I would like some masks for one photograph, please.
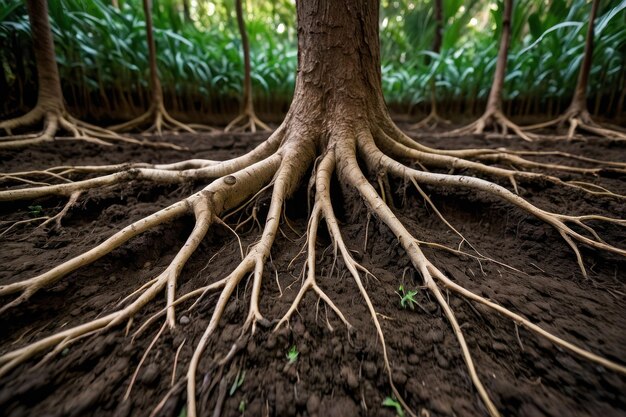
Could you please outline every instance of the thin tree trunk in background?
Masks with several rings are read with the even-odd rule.
[[[190,22],[191,20],[190,9],[189,0],[182,0],[184,18],[186,22]]]
[[[443,5],[442,0],[434,0],[434,11],[435,29],[433,43],[433,51],[438,54],[441,50],[443,38]]]
[[[433,42],[433,50],[436,54],[440,54],[442,45],[443,37],[443,7],[442,0],[434,0],[434,7],[435,29],[434,37]],[[437,113],[436,106],[436,77],[434,74],[430,83],[431,91],[431,111],[434,115]]]
[[[146,24],[146,32],[148,45],[149,57],[148,55],[149,63],[151,96],[153,101],[150,105],[159,107],[163,105],[163,93],[158,73],[156,52],[156,48],[154,39],[152,15],[152,0],[143,0],[143,5]]]
[[[252,95],[251,72],[250,52],[248,36],[243,15],[242,4],[242,0],[236,0],[236,13],[237,21],[242,43],[244,66],[243,98],[243,103],[244,111],[251,110],[253,107]]]
[[[494,111],[502,111],[502,91],[503,89],[507,63],[511,29],[511,20],[513,5],[513,0],[504,0],[504,9],[502,17],[502,30],[494,77],[487,104],[487,112]]]
[[[60,80],[55,55],[54,45],[48,15],[48,5],[46,0],[27,0],[27,7],[31,28],[37,72],[38,88],[38,94],[37,105],[45,112],[51,111],[56,112],[60,112],[64,107]]]
[[[118,0],[112,0],[111,2],[112,6],[118,9],[119,9],[119,4]]]
[[[586,102],[587,94],[588,82],[592,63],[594,43],[594,33],[595,23],[600,1],[598,0],[593,0],[586,37],[583,59],[579,73],[576,87],[569,110],[570,111],[582,112],[587,110],[587,106]]]

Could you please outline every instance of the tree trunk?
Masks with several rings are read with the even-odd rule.
[[[506,71],[511,28],[511,20],[513,5],[513,0],[504,0],[504,9],[502,19],[502,30],[499,49],[497,59],[495,72],[487,104],[487,113],[494,111],[502,111],[502,93]]]
[[[146,24],[146,32],[148,45],[149,55],[150,86],[151,90],[152,100],[151,106],[159,107],[163,107],[163,92],[158,74],[156,48],[154,38],[152,16],[152,0],[143,0],[143,5]]]
[[[184,18],[186,22],[190,22],[191,21],[191,17],[190,10],[189,0],[182,0]]]
[[[27,7],[32,34],[37,72],[38,86],[38,92],[37,107],[46,112],[61,112],[64,106],[59,74],[55,57],[55,50],[48,15],[48,5],[46,0],[27,0]]]
[[[434,11],[435,29],[433,43],[433,51],[438,54],[441,50],[443,38],[443,7],[442,0],[433,0]]]
[[[251,69],[249,41],[243,15],[242,4],[242,0],[236,0],[236,13],[237,21],[242,43],[244,66],[243,100],[243,112],[253,109],[252,94]]]
[[[569,112],[581,113],[587,110],[587,105],[586,103],[588,82],[592,63],[594,42],[594,31],[595,23],[600,1],[598,0],[593,0],[592,7],[589,18],[589,22],[586,37],[583,60],[581,66],[578,77],[577,84],[572,101],[570,105]]]
[[[387,113],[382,91],[380,61],[379,32],[378,24],[379,6],[378,1],[347,0],[340,2],[329,0],[299,1],[297,5],[298,39],[298,68],[294,97],[288,116],[321,122],[321,128],[329,132],[336,131],[336,124],[349,120],[365,123],[380,121],[380,116]]]

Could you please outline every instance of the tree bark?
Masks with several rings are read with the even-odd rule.
[[[586,37],[583,59],[579,73],[576,87],[569,110],[571,112],[575,112],[579,113],[587,110],[587,105],[586,103],[588,82],[592,63],[594,43],[594,33],[595,23],[600,1],[598,0],[593,0]]]
[[[157,63],[156,48],[154,38],[152,16],[152,0],[143,0],[143,5],[146,24],[146,31],[149,55],[148,54],[150,77],[150,84],[152,100],[151,106],[162,107],[163,105],[163,94],[158,72]]]
[[[236,6],[236,16],[242,43],[244,66],[243,100],[243,111],[245,112],[253,109],[252,92],[251,73],[250,50],[248,37],[244,19],[243,16],[242,0],[236,0],[235,4]]]
[[[435,29],[433,43],[433,51],[438,54],[441,50],[443,38],[443,7],[442,0],[433,0],[434,11]]]
[[[63,98],[58,70],[55,55],[55,50],[48,15],[48,6],[46,0],[27,0],[27,7],[32,34],[37,72],[38,86],[38,92],[37,107],[46,112],[61,112],[64,108]]]
[[[337,131],[336,125],[348,120],[370,124],[370,121],[379,121],[382,115],[388,116],[382,92],[378,19],[379,11],[379,1],[346,0],[339,2],[331,0],[318,1],[298,1],[297,6],[298,38],[298,68],[294,97],[288,116],[307,119],[319,122],[321,128],[329,132]]]
[[[502,30],[499,49],[497,59],[495,72],[487,104],[487,113],[494,111],[502,111],[502,91],[503,89],[507,63],[510,40],[511,24],[511,20],[513,5],[513,0],[504,0],[504,9],[502,19]]]

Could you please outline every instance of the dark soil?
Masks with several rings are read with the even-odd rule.
[[[250,288],[243,282],[223,316],[220,331],[211,340],[199,366],[198,402],[201,416],[213,415],[220,389],[226,393],[221,416],[394,416],[394,410],[381,404],[391,392],[383,367],[381,346],[362,298],[342,263],[328,276],[333,259],[327,234],[322,224],[318,247],[318,282],[357,329],[349,334],[338,318],[309,292],[287,330],[260,329],[243,344],[234,359],[221,372],[216,363],[232,348],[247,313]],[[494,198],[468,191],[428,188],[428,192],[445,217],[483,253],[523,271],[519,274],[496,264],[425,249],[427,256],[455,281],[523,315],[563,338],[619,363],[626,363],[625,298],[626,261],[618,257],[582,248],[590,279],[583,278],[572,252],[554,229]],[[175,352],[183,342],[176,373],[179,383],[158,416],[184,416],[185,394],[183,378],[193,351],[207,325],[218,295],[206,296],[193,311],[186,311],[191,302],[178,308],[179,327],[172,332],[166,330],[147,357],[128,401],[123,400],[130,378],[161,324],[155,324],[133,342],[122,327],[83,339],[36,367],[42,357],[31,361],[0,380],[0,416],[148,416],[170,389]],[[367,289],[380,314],[396,385],[408,404],[422,416],[466,416],[487,415],[472,385],[451,328],[432,298],[425,293],[395,237],[373,217],[369,225],[368,246],[364,252],[367,211],[358,198],[336,184],[334,192],[346,242],[360,262],[377,277],[367,279]],[[514,323],[450,293],[449,300],[462,326],[483,382],[503,416],[626,416],[626,378],[584,361],[519,327],[519,339]],[[183,243],[193,225],[191,217],[152,230],[34,296],[26,304],[0,317],[0,354],[113,310],[119,301],[163,270]],[[166,187],[137,182],[87,193],[64,219],[62,230],[43,230],[31,225],[15,229],[0,238],[0,284],[33,277],[94,246],[124,226],[193,192],[204,184]],[[167,162],[190,158],[223,159],[238,155],[264,139],[266,134],[249,135],[173,136],[165,138],[188,146],[192,151],[159,150],[122,145],[105,148],[62,141],[19,152],[0,152],[1,172],[74,164],[106,164],[132,161]],[[298,292],[303,256],[298,257],[306,225],[306,191],[300,192],[287,205],[292,228],[283,225],[264,278],[260,312],[270,320],[281,318]],[[226,228],[217,225],[187,264],[179,281],[178,295],[226,276],[240,259],[238,242]],[[521,183],[519,193],[543,209],[571,213],[599,213],[626,219],[624,201],[594,197],[555,186]],[[460,240],[448,230],[414,190],[395,182],[395,213],[419,239],[456,247]],[[535,149],[559,149],[593,157],[626,161],[626,148],[607,141],[522,143],[518,141],[469,138],[440,140],[424,138],[426,144],[443,147],[509,147]],[[40,214],[55,214],[66,202],[60,198],[0,204],[1,226]],[[626,248],[626,229],[598,224],[597,231],[609,242]],[[417,300],[423,308],[402,309],[397,291],[400,284],[418,291]],[[135,319],[130,332],[165,305],[164,295],[149,305]],[[626,195],[626,180],[615,176],[591,180]],[[260,230],[251,224],[242,236],[244,248],[256,240]],[[293,345],[300,352],[295,364],[289,365],[286,354]],[[269,196],[266,192],[259,202],[262,223]],[[242,384],[231,389],[237,375],[245,373]]]

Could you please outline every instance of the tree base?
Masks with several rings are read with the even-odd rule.
[[[64,110],[54,111],[45,111],[42,107],[37,107],[21,117],[0,122],[0,130],[4,130],[10,134],[0,138],[0,149],[16,149],[48,142],[55,140],[76,140],[110,147],[114,142],[125,142],[143,146],[164,147],[176,149],[182,149],[172,144],[157,142],[147,142],[120,135],[112,131],[75,119]],[[16,129],[24,129],[29,128],[43,122],[43,129],[40,133],[14,135],[10,133]],[[69,132],[70,136],[58,136],[61,131]]]
[[[525,131],[518,125],[514,123],[499,110],[489,110],[477,120],[466,126],[441,134],[444,137],[453,137],[467,135],[476,135],[483,134],[487,128],[492,128],[495,130],[497,135],[504,137],[508,135],[509,130],[522,139],[529,142],[539,139],[537,135]]]
[[[444,118],[439,115],[437,111],[433,109],[428,115],[427,117],[416,123],[410,126],[409,129],[413,130],[424,129],[433,130],[441,126],[446,125],[450,125],[451,121]]]
[[[332,177],[336,178],[344,187],[354,191],[372,214],[390,230],[422,281],[423,288],[431,294],[448,320],[473,384],[490,415],[499,416],[498,411],[481,381],[463,331],[450,304],[442,291],[447,290],[498,313],[573,354],[624,375],[626,367],[578,347],[543,329],[522,316],[454,282],[423,253],[422,248],[429,247],[499,265],[506,269],[512,267],[483,255],[468,244],[472,251],[448,247],[436,242],[418,240],[394,214],[382,179],[389,175],[414,187],[432,211],[463,243],[468,241],[439,211],[421,187],[425,186],[481,193],[514,206],[555,228],[573,251],[583,275],[587,273],[578,244],[626,257],[626,250],[605,243],[587,223],[592,221],[624,226],[626,221],[597,215],[568,215],[540,209],[497,183],[471,176],[451,174],[456,169],[511,182],[515,190],[518,182],[549,182],[591,194],[603,192],[605,196],[622,200],[624,196],[580,182],[568,182],[544,173],[504,168],[498,164],[519,168],[598,175],[606,168],[626,173],[626,164],[605,162],[566,154],[562,157],[601,166],[592,168],[540,163],[525,159],[523,153],[487,149],[437,150],[421,145],[400,132],[384,114],[373,122],[338,117],[333,130],[323,131],[318,120],[307,125],[290,116],[269,139],[247,154],[227,161],[190,160],[166,165],[141,164],[97,167],[65,167],[48,171],[62,177],[68,172],[89,174],[89,178],[79,181],[0,191],[0,201],[31,200],[55,195],[72,197],[78,192],[120,185],[139,180],[156,183],[181,184],[190,180],[211,182],[198,192],[127,226],[102,243],[36,277],[0,286],[0,296],[17,296],[0,310],[3,315],[18,307],[39,290],[48,287],[79,268],[94,262],[135,237],[153,228],[186,215],[194,216],[195,224],[185,243],[164,270],[121,301],[116,311],[20,347],[0,357],[0,375],[6,375],[24,362],[48,350],[51,357],[86,336],[128,323],[161,293],[165,293],[166,307],[154,314],[133,333],[136,338],[158,319],[165,318],[161,328],[149,346],[148,351],[166,330],[176,328],[176,308],[183,302],[195,300],[193,308],[204,295],[215,292],[219,294],[206,329],[197,343],[185,377],[178,382],[187,385],[187,413],[191,417],[197,416],[196,391],[197,373],[203,353],[210,339],[218,330],[221,319],[239,285],[250,275],[248,314],[242,324],[243,336],[259,327],[272,326],[272,321],[264,317],[260,309],[261,287],[265,268],[284,216],[285,202],[306,179],[307,172],[312,171],[309,183],[314,196],[308,222],[303,270],[306,276],[294,301],[274,328],[288,324],[307,291],[316,293],[347,327],[352,328],[339,306],[317,285],[316,260],[317,231],[323,219],[331,238],[334,256],[340,259],[356,286],[380,340],[384,366],[391,390],[410,415],[415,415],[395,387],[380,317],[363,282],[363,277],[372,274],[358,262],[346,244],[331,199]],[[219,223],[234,232],[238,229],[225,224],[228,216],[255,202],[263,191],[271,188],[271,199],[265,224],[257,241],[245,251],[241,246],[242,260],[229,275],[177,297],[176,288],[181,271],[212,226]],[[10,174],[13,179],[42,175],[40,171]],[[238,350],[236,343],[232,350],[218,365],[228,362]],[[416,169],[397,160],[412,161],[422,168]],[[378,183],[381,189],[377,191],[367,177]],[[435,174],[430,169],[449,171]]]
[[[154,104],[143,114],[127,122],[112,126],[109,129],[116,132],[121,132],[138,130],[147,125],[150,126],[141,132],[145,134],[156,134],[161,136],[164,130],[177,131],[185,131],[189,133],[197,133],[196,130],[201,131],[208,131],[210,132],[218,130],[210,126],[198,124],[185,124],[173,118],[167,111],[162,104]]]
[[[564,114],[552,120],[534,125],[524,127],[524,131],[529,131],[543,129],[555,126],[558,128],[563,128],[565,124],[569,125],[566,137],[567,140],[573,140],[577,130],[582,130],[605,138],[619,140],[626,140],[626,132],[615,129],[605,127],[595,122],[587,110],[571,109]]]
[[[257,131],[257,126],[264,131],[271,131],[272,129],[258,118],[255,113],[253,109],[247,109],[239,115],[228,124],[224,130],[226,132],[242,132],[249,131],[253,133]]]

